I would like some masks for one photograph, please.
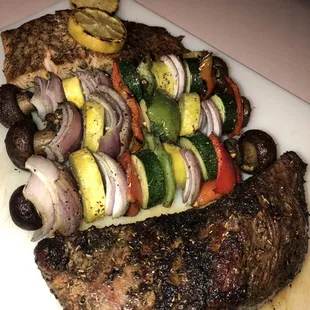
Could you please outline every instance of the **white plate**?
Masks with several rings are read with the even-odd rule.
[[[184,44],[192,50],[200,50],[205,49],[213,51],[228,63],[231,75],[239,84],[242,94],[249,98],[254,108],[249,128],[259,128],[268,132],[273,136],[278,144],[279,155],[288,150],[294,150],[301,156],[304,161],[310,163],[310,142],[309,131],[310,105],[272,83],[220,52],[164,19],[131,0],[123,0],[118,14],[121,18],[153,25],[165,26],[173,35],[185,35]],[[14,226],[9,215],[8,204],[11,193],[20,185],[25,183],[29,175],[16,169],[7,157],[3,141],[7,131],[1,125],[0,132],[0,154],[1,172],[0,195],[0,265],[1,295],[0,308],[7,309],[55,310],[60,308],[59,304],[49,290],[34,261],[33,252],[35,244],[30,242],[31,234],[21,230]],[[272,302],[265,305],[263,309],[310,309],[310,298],[308,292],[310,288],[310,259],[309,256],[301,274],[297,276],[291,287],[284,289]],[[67,1],[51,7],[31,17],[14,24],[9,28],[15,28],[24,22],[47,13],[52,13],[56,10],[68,8]],[[155,208],[150,211],[146,211],[139,215],[139,219],[160,214],[162,212],[172,212],[183,209],[175,206],[170,209]],[[1,44],[0,49],[0,60],[1,64],[0,83],[4,85],[5,81],[2,72],[2,67],[4,56]],[[309,170],[306,176],[306,186],[307,198],[309,198]],[[106,219],[103,224],[110,224],[112,220]],[[122,219],[113,223],[117,224],[126,220]]]

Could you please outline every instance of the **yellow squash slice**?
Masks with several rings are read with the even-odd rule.
[[[179,100],[179,105],[181,116],[181,123],[180,136],[189,136],[193,135],[196,130],[197,130],[199,126],[200,110],[201,108],[199,95],[196,93],[186,93],[182,94]]]
[[[169,93],[172,97],[174,94],[174,90],[176,81],[175,80],[168,66],[162,61],[154,61],[152,65],[152,69],[151,70],[154,75],[155,76],[158,88],[162,89]]]
[[[163,143],[163,146],[165,150],[170,156],[171,157],[174,174],[177,187],[183,189],[185,188],[186,178],[186,170],[184,161],[180,152],[181,148],[175,145],[167,143]]]
[[[71,101],[74,105],[80,109],[82,109],[84,104],[84,97],[82,88],[79,80],[77,76],[73,76],[75,77],[70,77],[65,79],[62,81],[63,87],[67,101]]]
[[[87,149],[84,148],[70,154],[69,159],[70,167],[73,174],[78,184],[80,192],[82,198],[84,218],[87,223],[90,223],[105,215],[105,199],[106,201],[104,185],[102,179],[101,174],[93,156]]]
[[[86,148],[93,152],[97,151],[99,145],[99,141],[101,137],[104,133],[104,108],[101,104],[96,102],[86,101],[84,105],[83,112],[83,122],[84,126],[83,139],[82,145]]]

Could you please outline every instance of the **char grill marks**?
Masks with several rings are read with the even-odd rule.
[[[308,216],[304,193],[303,178],[306,166],[295,153],[289,152],[282,156],[269,170],[258,177],[254,177],[237,186],[231,195],[225,197],[207,208],[154,218],[134,224],[100,229],[92,228],[83,232],[78,232],[67,238],[61,236],[41,241],[35,251],[36,261],[48,285],[65,309],[236,309],[240,306],[251,306],[260,303],[289,283],[299,271],[307,251]]]

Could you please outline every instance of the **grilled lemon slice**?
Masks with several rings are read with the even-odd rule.
[[[82,45],[92,50],[103,53],[115,53],[121,50],[125,43],[127,36],[127,32],[125,27],[121,21],[118,18],[111,16],[107,13],[97,9],[86,8],[73,11],[69,18],[68,27],[68,31],[75,40]]]
[[[92,8],[101,9],[99,10],[105,11],[109,13],[113,13],[118,9],[119,5],[119,0],[70,0],[70,3],[73,8],[86,8],[84,7]]]
[[[84,148],[74,152],[70,154],[69,159],[70,167],[73,174],[78,184],[80,193],[82,198],[84,218],[87,223],[90,223],[101,217],[105,214],[105,203],[106,199],[105,195],[105,191],[100,171],[91,152]]]
[[[97,151],[99,144],[99,140],[104,133],[104,108],[101,104],[96,102],[86,101],[84,105],[83,112],[84,133],[83,134],[83,146],[89,149],[90,151],[95,152]]]

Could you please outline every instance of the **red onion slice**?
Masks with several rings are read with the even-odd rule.
[[[185,188],[183,192],[183,203],[187,204],[188,205],[193,205],[197,198],[199,194],[202,182],[202,174],[201,172],[199,163],[196,157],[192,151],[190,150],[181,149],[181,151],[180,152],[185,163],[186,173],[187,177],[186,179]]]
[[[26,169],[27,169],[38,177],[45,184],[51,184],[56,181],[59,177],[60,172],[56,165],[51,161],[47,159],[42,156],[32,155],[32,156],[28,158],[25,164]]]
[[[55,137],[50,143],[50,144],[45,147],[45,152],[47,156],[48,159],[53,160],[57,160],[60,162],[64,162],[65,159],[60,150],[59,150],[61,138],[65,136],[66,135],[68,131],[73,118],[73,114],[70,110],[66,109],[66,105],[59,106],[62,111],[62,121],[61,126],[59,131]]]
[[[105,135],[102,136],[99,143],[98,151],[103,152],[109,155],[114,158],[117,158],[120,154],[121,150],[121,146],[120,135],[122,129],[123,123],[123,115],[121,110],[118,104],[110,95],[106,93],[101,92],[99,93],[93,93],[89,95],[89,99],[103,105],[105,109],[109,114],[111,118],[111,126]]]
[[[45,116],[49,113],[55,112],[53,110],[53,104],[50,98],[46,94],[46,92],[48,81],[40,77],[36,76],[34,79],[34,87],[35,89],[34,94],[30,101],[36,108],[38,113],[38,115],[41,119],[43,121],[45,120]]]
[[[177,98],[179,90],[179,81],[178,72],[177,68],[174,63],[169,56],[168,56],[165,55],[160,57],[160,60],[166,64],[171,72],[174,82],[175,80],[174,86],[174,90],[172,96],[175,98]]]
[[[56,152],[53,152],[48,145],[47,145],[44,149],[45,154],[48,159],[52,161],[57,161],[58,159],[57,155],[56,157]]]
[[[76,72],[76,74],[79,79],[83,89],[85,98],[87,100],[90,93],[93,93],[98,91],[98,86],[101,85],[105,85],[111,87],[112,87],[111,79],[107,76],[106,76],[104,72],[99,70],[94,70],[87,69],[83,70],[80,70]]]
[[[213,119],[208,103],[207,105],[207,101],[202,101],[201,104],[202,109],[205,113],[206,114],[207,122],[206,126],[202,129],[201,128],[201,132],[207,135],[208,136],[212,133],[214,129],[213,123]]]
[[[210,110],[213,122],[213,133],[219,137],[222,135],[222,122],[221,117],[219,111],[212,100],[210,99],[206,101],[208,105]]]
[[[46,111],[45,107],[42,103],[42,101],[41,88],[37,86],[36,85],[34,94],[30,101],[36,108],[36,111],[35,111],[38,117],[42,120],[44,120],[46,115]],[[35,77],[34,82],[37,83],[37,78],[36,79]]]
[[[93,154],[95,158],[101,172],[106,181],[106,215],[112,215],[114,218],[119,217],[125,214],[128,208],[127,195],[127,184],[126,175],[119,163],[108,155],[100,152]]]
[[[46,114],[51,113],[55,112],[54,107],[52,100],[47,94],[46,91],[47,93],[48,80],[38,77],[36,77],[37,79],[37,84],[40,89],[41,101],[45,108],[46,112]]]
[[[177,99],[184,93],[186,85],[186,75],[185,70],[183,64],[180,59],[180,58],[175,55],[171,54],[173,55],[169,55],[170,60],[171,59],[175,66],[177,70],[178,74],[178,92],[176,98]]]
[[[54,204],[57,199],[56,189],[54,182],[58,179],[59,175],[59,170],[54,163],[45,158],[41,156],[32,155],[25,163],[25,167],[35,176],[34,178],[30,177],[29,184],[26,185],[24,191],[25,198],[30,200],[34,205],[38,212],[42,216],[43,230],[39,230],[34,233],[32,240],[36,241],[46,236],[46,235],[50,235],[55,228],[55,215]],[[36,194],[39,196],[35,198]]]
[[[58,107],[58,103],[65,101],[65,96],[61,80],[58,76],[51,72],[49,72],[49,79],[47,80],[38,76],[34,77],[34,90],[35,88],[34,94],[30,102],[36,107],[38,115],[43,122],[47,114],[55,112]]]
[[[104,179],[105,188],[106,194],[105,211],[105,215],[110,216],[113,214],[113,210],[115,198],[115,195],[116,185],[113,179],[111,169],[110,171],[109,167],[106,162],[101,155],[104,153],[99,152],[101,153],[93,153],[93,155],[96,161],[102,176]]]
[[[26,162],[25,166],[32,172],[31,180],[27,184],[24,190],[25,194],[25,198],[29,197],[41,216],[43,224],[43,230],[35,232],[32,240],[37,240],[47,235],[51,236],[57,231],[65,235],[69,235],[75,231],[78,227],[82,216],[82,205],[78,197],[76,185],[72,177],[64,166],[56,166],[56,164],[41,156],[32,155]]]
[[[60,103],[64,101],[65,99],[65,95],[61,79],[55,74],[51,72],[49,72],[49,78],[47,83],[46,94],[51,100],[53,104],[53,113],[58,107],[58,103]]]
[[[83,215],[82,212],[82,205],[78,194],[77,187],[75,183],[68,170],[61,168],[60,171],[59,179],[55,181],[56,186],[57,190],[58,200],[58,204],[55,209],[56,221],[56,229],[62,234],[67,236],[74,232],[78,228]]]
[[[61,163],[67,160],[70,153],[78,149],[80,145],[83,133],[83,124],[82,117],[80,113],[73,105],[68,102],[64,103],[66,104],[61,104],[60,107],[62,110],[62,122],[61,127],[55,138],[51,142],[45,149],[46,154],[48,159],[53,160],[57,159]]]
[[[63,108],[63,110],[66,110],[69,115],[69,122],[67,128],[63,133],[63,135],[59,137],[58,143],[59,145],[59,149],[64,158],[64,162],[68,158],[69,154],[79,148],[81,142],[83,131],[83,122],[82,117],[79,111],[72,104],[66,103]],[[56,146],[55,140],[51,142]]]
[[[43,120],[39,117],[38,112],[39,111],[33,111],[31,114],[32,118],[38,129],[38,130],[42,130],[46,128],[46,126],[47,122],[45,121],[41,121]]]
[[[104,106],[105,114],[105,128],[106,132],[112,131],[117,125],[118,122],[121,114],[121,111],[115,105],[115,103],[111,103],[110,100],[104,101],[108,98],[101,98],[101,100],[104,100],[100,103]],[[90,98],[93,98],[92,95],[91,93]],[[95,95],[98,93],[94,93]]]
[[[119,163],[111,158],[103,154],[112,174],[116,186],[114,203],[112,216],[115,218],[118,217],[123,216],[126,212],[128,208],[127,193],[127,182],[126,175],[124,171],[121,167]]]
[[[120,133],[120,138],[121,148],[119,156],[123,155],[129,147],[130,143],[132,139],[132,122],[131,111],[128,105],[124,100],[115,90],[108,86],[102,85],[101,84],[98,88],[99,91],[106,93],[114,99],[117,103],[122,113],[123,121],[122,127]]]
[[[98,150],[99,151],[104,153],[107,154],[113,158],[118,158],[119,155],[121,150],[121,145],[119,135],[120,137],[120,126],[118,126],[111,132],[104,135],[100,138]]]
[[[55,222],[55,216],[53,202],[46,186],[36,175],[32,174],[29,179],[23,190],[23,194],[26,199],[32,202],[40,216],[42,221],[42,227],[34,232],[32,239],[32,241],[36,241],[46,236],[53,230],[53,226]]]

